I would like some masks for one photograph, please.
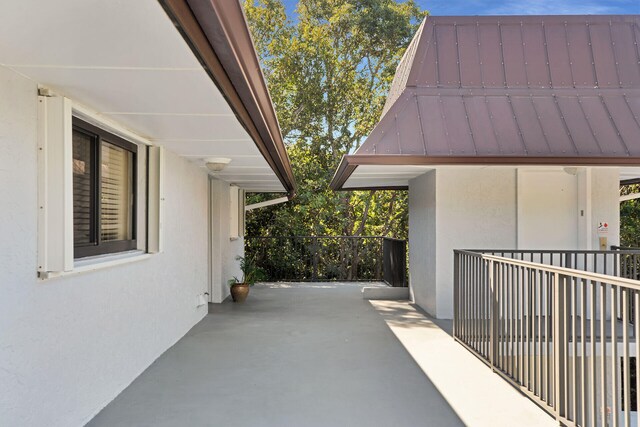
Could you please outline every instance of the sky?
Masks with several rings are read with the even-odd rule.
[[[433,15],[510,15],[553,14],[640,14],[640,0],[417,0],[418,5],[427,10]],[[290,13],[294,10],[298,0],[284,0]]]

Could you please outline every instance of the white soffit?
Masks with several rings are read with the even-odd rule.
[[[419,176],[435,168],[432,166],[418,166],[396,165],[359,165],[342,187],[346,189],[356,188],[397,187],[408,186],[409,180]]]
[[[204,157],[227,157],[232,159],[226,169],[215,176],[250,191],[284,191],[283,187],[208,75],[156,0],[58,0],[49,2],[38,0],[23,0],[4,4],[0,18],[0,65],[10,68],[44,86],[64,95],[132,131],[204,167]]]
[[[640,167],[622,167],[624,168],[620,168],[620,180],[623,181],[633,179],[639,179],[640,177]]]
[[[407,186],[410,179],[420,176],[430,170],[446,168],[512,168],[516,166],[488,166],[476,165],[454,166],[417,166],[395,165],[359,165],[342,187],[346,189],[361,188],[370,188],[400,186]],[[640,179],[640,167],[620,167],[620,180]],[[518,166],[522,169],[555,170],[561,170],[563,166]]]

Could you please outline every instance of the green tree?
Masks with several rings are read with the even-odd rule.
[[[621,203],[620,209],[620,241],[621,246],[638,248],[636,247],[640,247],[640,199],[632,199]],[[640,193],[640,184],[633,184],[631,185],[625,185],[620,187],[620,196],[624,195]]]
[[[408,226],[407,195],[405,191],[382,191],[332,192],[328,185],[343,155],[355,151],[371,131],[378,120],[397,65],[420,22],[427,15],[411,0],[400,3],[393,0],[299,0],[295,17],[289,17],[281,0],[246,0],[245,10],[292,162],[299,188],[296,199],[288,203],[254,211],[247,216],[247,236],[264,235],[386,235],[406,239]],[[250,203],[274,197],[274,195],[250,195]]]

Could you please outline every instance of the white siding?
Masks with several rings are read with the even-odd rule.
[[[36,140],[37,84],[5,68],[0,67],[0,213],[0,420],[0,424],[10,426],[79,426],[87,422],[160,355],[207,314],[207,306],[196,307],[197,295],[208,291],[208,177],[204,170],[170,152],[166,152],[165,171],[164,252],[139,261],[85,273],[80,273],[42,281],[37,280],[37,177]]]

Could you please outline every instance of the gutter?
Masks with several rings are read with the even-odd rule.
[[[250,136],[263,156],[286,190],[289,200],[295,196],[296,186],[291,164],[282,137],[278,121],[253,43],[240,1],[218,0],[158,0],[161,5],[214,83],[218,88],[242,125]]]

